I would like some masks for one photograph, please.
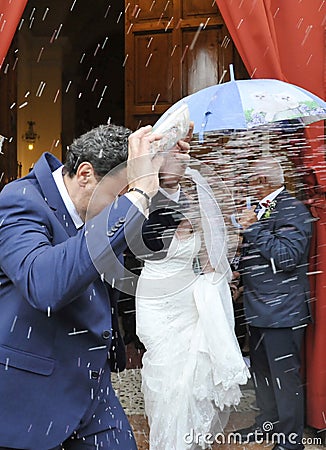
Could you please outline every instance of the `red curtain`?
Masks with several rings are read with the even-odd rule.
[[[27,0],[0,0],[0,70],[2,66],[18,24],[27,2]]]
[[[326,3],[322,0],[216,0],[217,5],[225,21],[227,27],[251,77],[256,78],[275,78],[298,85],[312,92],[320,97],[325,99],[325,27]],[[312,214],[320,219],[316,222],[314,241],[312,245],[313,254],[311,260],[312,270],[317,273],[311,279],[312,294],[317,298],[313,303],[314,325],[307,330],[305,363],[307,387],[307,421],[309,425],[322,430],[326,425],[326,360],[325,356],[326,332],[326,205],[325,197],[326,187],[326,168],[323,144],[324,127],[322,122],[310,127],[306,134],[310,144],[305,152],[303,160],[310,173],[308,180]]]

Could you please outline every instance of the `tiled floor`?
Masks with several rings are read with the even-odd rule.
[[[149,430],[144,411],[144,406],[143,399],[140,388],[141,386],[141,375],[140,370],[143,351],[135,349],[132,343],[127,346],[127,355],[128,359],[127,370],[119,375],[113,374],[113,384],[123,406],[127,414],[134,431],[139,450],[149,450],[148,441],[148,434]],[[226,437],[228,432],[249,426],[253,423],[256,412],[253,408],[255,400],[254,392],[251,382],[243,388],[243,398],[236,411],[231,413],[229,422],[226,431]],[[262,448],[271,449],[274,445],[252,443],[244,445],[231,443],[219,444],[214,443],[212,450],[257,450]],[[326,450],[322,445],[316,445],[314,440],[315,435],[312,429],[305,429],[305,438],[310,439],[309,444],[305,446],[307,450]]]

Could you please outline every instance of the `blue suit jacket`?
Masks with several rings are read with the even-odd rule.
[[[250,325],[260,327],[289,327],[298,326],[308,323],[310,319],[309,294],[309,283],[307,273],[309,269],[308,260],[313,218],[303,204],[284,190],[276,198],[276,206],[268,219],[261,219],[244,231],[242,257],[240,263],[240,269],[244,286],[244,303],[246,319]]]
[[[126,242],[134,239],[136,229],[141,229],[144,217],[134,205],[124,196],[93,219],[87,223],[87,229],[76,230],[60,196],[51,174],[60,164],[51,154],[44,154],[29,175],[6,186],[0,194],[0,292],[0,446],[37,450],[51,448],[68,438],[78,426],[86,411],[90,411],[100,397],[100,387],[110,384],[110,367],[109,354],[111,349],[111,364],[123,370],[125,359],[121,339],[118,333],[116,316],[111,314],[111,308],[115,308],[115,291],[102,281],[98,271],[102,267],[112,278],[120,276],[120,255],[126,246]],[[120,418],[113,415],[103,427],[116,426]],[[113,354],[118,358],[112,362]]]

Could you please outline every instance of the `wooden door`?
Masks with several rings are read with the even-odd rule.
[[[145,124],[153,124],[165,110],[181,98],[208,86],[229,80],[229,63],[234,64],[236,78],[249,78],[246,70],[236,50],[214,0],[125,0],[125,124],[133,130]]]

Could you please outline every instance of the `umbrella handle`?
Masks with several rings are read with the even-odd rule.
[[[230,79],[231,81],[235,81],[234,72],[233,64],[230,64],[229,67],[230,75]]]

